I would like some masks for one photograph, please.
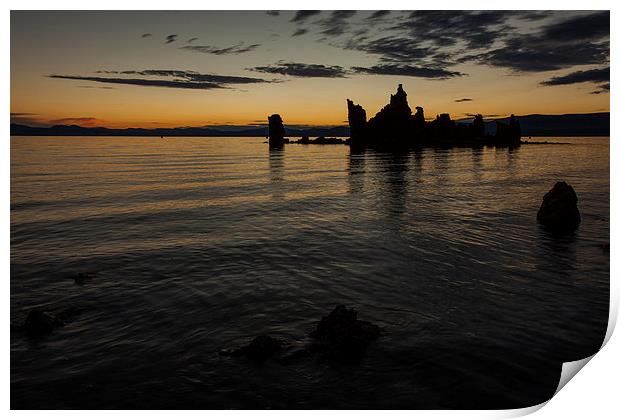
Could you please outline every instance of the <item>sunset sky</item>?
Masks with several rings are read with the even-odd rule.
[[[268,114],[280,113],[286,124],[339,125],[347,123],[346,98],[361,104],[372,117],[388,100],[399,82],[403,84],[411,106],[423,106],[427,118],[444,111],[459,119],[478,112],[488,117],[505,115],[583,113],[609,111],[609,12],[455,11],[221,11],[47,12],[15,11],[11,13],[11,121],[31,125],[74,124],[85,126],[128,127],[160,127],[264,124]]]

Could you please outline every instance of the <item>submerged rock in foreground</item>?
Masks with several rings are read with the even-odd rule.
[[[570,232],[575,230],[581,221],[580,213],[577,206],[578,199],[573,187],[563,181],[556,183],[551,190],[544,195],[542,204],[537,214],[537,220],[542,224],[554,231],[561,232]]]
[[[338,305],[327,317],[323,317],[314,331],[310,334],[315,340],[315,349],[322,354],[333,360],[341,362],[350,363],[358,362],[363,356],[369,344],[379,336],[380,330],[378,326],[366,321],[361,321],[357,319],[357,312],[353,309],[348,309],[343,305]]]
[[[263,362],[273,357],[279,353],[282,348],[282,344],[279,340],[267,335],[262,335],[253,339],[251,343],[232,352],[231,355],[236,357],[243,356],[247,357],[250,360],[257,362]]]
[[[248,344],[236,350],[220,352],[236,357],[243,356],[252,361],[261,363],[271,359],[283,364],[288,364],[302,358],[315,355],[320,358],[342,363],[358,363],[364,355],[369,344],[379,336],[380,332],[379,327],[369,322],[357,320],[357,312],[353,309],[348,309],[343,305],[339,305],[327,316],[322,317],[316,328],[309,336],[314,340],[311,344],[285,346],[282,341],[267,335],[259,335]]]
[[[27,334],[32,337],[40,337],[50,333],[56,328],[64,325],[64,322],[58,317],[50,313],[37,309],[32,309],[29,313],[24,323],[23,328],[26,333]]]

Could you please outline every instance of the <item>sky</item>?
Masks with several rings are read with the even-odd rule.
[[[345,125],[347,118],[346,98],[362,105],[371,117],[386,104],[399,83],[403,83],[411,107],[422,106],[428,119],[445,112],[457,119],[480,113],[488,118],[509,115],[609,112],[609,47],[610,19],[607,11],[11,11],[11,122],[41,126],[68,124],[116,128],[133,127],[165,127],[266,124],[267,114],[280,113],[286,125]]]

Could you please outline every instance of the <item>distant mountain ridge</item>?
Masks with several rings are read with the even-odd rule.
[[[75,125],[56,125],[49,127],[35,127],[12,123],[10,127],[10,135],[15,136],[120,136],[181,137],[266,137],[268,133],[268,127],[242,126],[235,128],[220,129],[213,127],[195,127],[161,128],[149,129],[139,128],[114,129],[102,127],[83,127]],[[552,115],[534,114],[517,117],[521,126],[523,137],[534,136],[610,136],[610,112],[601,113]],[[349,137],[350,133],[348,126],[320,127],[304,127],[286,126],[286,135],[292,137],[310,136],[341,137]],[[494,134],[496,125],[494,121],[506,122],[509,118],[503,118],[486,121],[487,133]],[[469,123],[472,119],[460,119],[456,123]]]

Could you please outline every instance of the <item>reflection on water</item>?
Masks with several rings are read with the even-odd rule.
[[[556,388],[560,363],[589,355],[600,346],[606,327],[609,290],[609,140],[605,138],[571,138],[567,145],[525,146],[518,149],[424,149],[401,154],[349,151],[349,147],[288,145],[269,151],[262,138],[11,138],[11,325],[19,325],[32,307],[81,309],[79,316],[44,340],[33,343],[15,331],[11,338],[11,395],[13,407],[74,408],[504,408],[535,404],[549,397]],[[272,334],[293,343],[303,342],[316,321],[340,302],[360,309],[360,317],[380,325],[384,332],[359,366],[334,366],[311,359],[285,366],[273,363],[260,366],[219,355],[219,349],[238,347],[259,334]],[[535,223],[535,215],[544,193],[560,178],[572,184],[578,193],[583,221],[575,235],[556,238]],[[97,275],[84,286],[75,285],[67,276],[87,270]]]

